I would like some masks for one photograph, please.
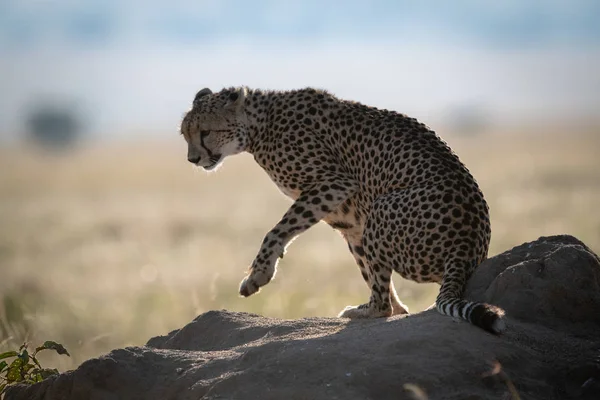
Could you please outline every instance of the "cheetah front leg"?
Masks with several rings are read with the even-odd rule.
[[[325,217],[329,213],[333,211],[357,190],[357,186],[352,180],[340,177],[328,177],[330,178],[312,185],[303,191],[276,226],[266,235],[258,254],[252,264],[248,276],[241,282],[239,293],[245,297],[252,295],[269,282],[275,275],[278,259],[282,257],[289,242]]]

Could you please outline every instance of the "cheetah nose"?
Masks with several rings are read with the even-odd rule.
[[[197,164],[200,160],[200,156],[188,156],[188,161],[194,164]]]

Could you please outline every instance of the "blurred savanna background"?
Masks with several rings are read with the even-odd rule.
[[[0,2],[0,352],[28,341],[35,345],[49,339],[65,344],[72,356],[47,360],[62,371],[117,347],[144,344],[149,338],[183,326],[200,313],[222,308],[284,318],[335,315],[347,305],[363,303],[370,294],[340,236],[322,223],[301,236],[288,249],[275,280],[254,296],[242,300],[236,291],[262,240],[290,204],[248,154],[232,158],[215,174],[195,170],[186,160],[186,146],[177,128],[198,89],[243,85],[276,90],[312,86],[327,89],[340,97],[406,113],[426,123],[448,142],[477,178],[490,204],[493,230],[490,256],[540,236],[565,233],[574,235],[600,252],[600,3],[594,0],[477,2],[471,1],[246,1],[10,0]],[[400,297],[416,312],[432,305],[438,287],[411,283],[395,277]]]

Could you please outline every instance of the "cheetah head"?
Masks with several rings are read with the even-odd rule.
[[[206,87],[197,93],[194,100],[192,109],[185,115],[181,124],[181,133],[189,146],[187,155],[188,161],[209,171],[214,170],[219,167],[225,157],[242,152],[247,148],[248,141],[246,117],[244,110],[244,104],[247,93],[247,88],[236,88],[225,89],[218,93],[214,93]]]

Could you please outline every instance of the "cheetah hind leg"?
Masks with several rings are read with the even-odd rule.
[[[343,311],[339,315],[340,318],[349,318],[353,319],[366,318],[372,318],[387,317],[395,315],[409,315],[408,307],[401,302],[397,297],[390,296],[392,304],[392,314],[386,311],[376,310],[371,306],[371,302],[356,306],[346,306]]]
[[[409,314],[409,308],[404,304],[400,301],[396,292],[392,281],[390,281],[390,298],[392,306],[393,311],[392,315],[400,315]]]
[[[374,271],[368,267],[369,264],[360,239],[358,241],[354,240],[348,242],[349,249],[355,259],[365,282],[369,288],[373,288],[373,275]],[[369,303],[358,306],[348,306],[337,316],[347,318],[371,318],[387,316],[387,312],[380,315],[371,308]],[[393,285],[393,283],[390,279],[389,284],[389,298],[392,308],[392,315],[409,314],[408,308],[399,300]]]
[[[370,306],[371,302],[356,306],[347,306],[338,316],[342,318],[370,318],[387,317],[395,315],[409,315],[409,308],[401,302],[398,297],[392,283],[390,286],[390,299],[392,307],[392,312],[390,316],[388,312],[377,312]]]
[[[373,304],[371,300],[369,303],[362,304],[357,306],[346,306],[338,316],[340,318],[361,319],[389,317],[393,314],[388,310],[382,310],[377,307],[376,308]]]
[[[372,292],[369,302],[358,306],[347,306],[339,315],[340,318],[349,318],[354,319],[371,318],[390,317],[394,314],[408,314],[408,309],[398,299],[392,284],[391,277],[392,269],[380,268],[380,272],[376,273],[371,269],[368,274]],[[395,307],[396,311],[392,308]]]

